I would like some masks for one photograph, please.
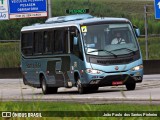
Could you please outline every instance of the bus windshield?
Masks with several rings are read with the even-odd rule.
[[[121,23],[123,24],[101,24],[97,25],[81,26],[82,36],[84,42],[84,46],[86,54],[92,55],[103,56],[108,56],[112,55],[116,56],[121,55],[133,53],[137,51],[138,50],[138,46],[136,40],[136,38],[134,34],[130,24],[126,23]]]

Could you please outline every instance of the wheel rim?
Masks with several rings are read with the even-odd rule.
[[[82,87],[81,84],[78,84],[78,90],[81,94],[82,91]]]
[[[78,91],[79,93],[83,93],[84,91],[80,80],[78,78],[77,85]]]
[[[43,92],[46,91],[46,85],[44,79],[42,81],[42,88]]]

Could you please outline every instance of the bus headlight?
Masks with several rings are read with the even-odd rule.
[[[86,72],[92,74],[102,74],[102,71],[91,69],[86,69]]]
[[[142,69],[143,67],[143,65],[139,65],[139,66],[134,67],[130,70],[135,71]]]

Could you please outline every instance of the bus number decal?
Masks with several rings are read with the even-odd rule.
[[[30,63],[26,64],[26,67],[29,68],[40,68],[41,66],[41,64],[39,63]]]

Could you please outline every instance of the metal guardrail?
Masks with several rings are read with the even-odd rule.
[[[143,60],[144,70],[144,74],[160,74],[160,60]]]
[[[160,34],[149,34],[148,37],[160,37]],[[145,37],[145,35],[141,35],[138,37],[143,38]]]
[[[0,42],[20,42],[20,40],[0,40]]]
[[[9,78],[22,78],[21,69],[19,68],[0,68],[0,79]]]

